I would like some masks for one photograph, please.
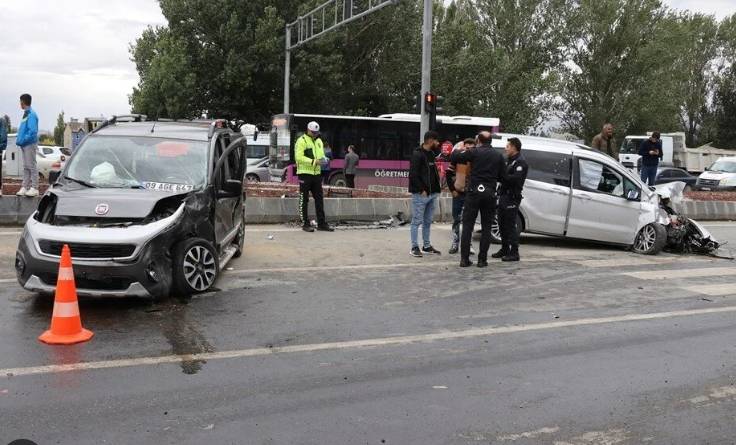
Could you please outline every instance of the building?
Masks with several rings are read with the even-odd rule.
[[[64,146],[72,150],[79,144],[86,135],[98,127],[104,120],[104,118],[98,118],[92,117],[90,118],[85,118],[83,122],[79,122],[77,118],[71,118],[70,122],[66,123],[64,134]]]

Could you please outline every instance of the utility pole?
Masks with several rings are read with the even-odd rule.
[[[299,18],[295,21],[286,25],[285,46],[284,110],[285,115],[290,109],[290,91],[291,51],[296,48],[341,26],[364,17],[387,6],[398,4],[402,0],[370,0],[357,3],[353,0],[329,0]]]
[[[422,33],[423,38],[422,57],[422,66],[421,89],[420,96],[422,99],[420,133],[420,144],[423,143],[423,137],[430,127],[430,116],[424,99],[431,90],[432,38],[433,28],[433,0],[424,0],[423,22]]]

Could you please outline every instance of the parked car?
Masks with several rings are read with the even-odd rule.
[[[26,290],[42,293],[54,292],[61,250],[65,244],[71,248],[78,294],[85,296],[128,296],[160,298],[171,294],[185,295],[208,290],[230,259],[241,254],[244,241],[244,210],[245,142],[241,134],[225,120],[181,122],[159,122],[154,126],[141,117],[132,122],[118,122],[115,117],[100,126],[78,146],[57,181],[42,198],[37,209],[27,221],[16,254],[15,267],[18,280]]]
[[[46,157],[51,159],[55,161],[66,162],[67,155],[63,153],[63,147],[53,146],[39,145],[38,148],[39,152]]]
[[[695,185],[698,178],[679,168],[667,167],[659,167],[657,173],[655,180],[656,185],[674,182],[684,182],[686,185],[685,190],[691,190]]]
[[[258,162],[247,165],[246,180],[251,183],[264,182],[268,182],[270,179],[269,167],[269,163],[268,158],[263,158]]]
[[[493,142],[493,147],[501,151],[510,137],[518,137],[523,143],[522,153],[530,167],[518,216],[519,231],[569,238],[595,241],[631,247],[636,253],[655,254],[663,249],[668,239],[669,214],[661,205],[658,194],[642,183],[637,175],[610,157],[582,145],[570,142],[535,137],[501,134]],[[494,225],[493,235],[496,242],[501,242],[497,227]]]
[[[39,148],[36,158],[39,177],[48,180],[52,171],[60,171],[62,168],[64,163],[65,162],[48,157],[42,153],[41,149]],[[2,166],[4,173],[6,170],[6,155],[8,151],[6,150],[2,152]]]
[[[736,157],[721,157],[710,166],[698,177],[696,185],[696,190],[713,191],[731,191],[736,190]]]

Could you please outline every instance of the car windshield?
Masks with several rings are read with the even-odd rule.
[[[248,145],[246,149],[247,158],[252,159],[258,159],[263,158],[267,156],[267,152],[268,146],[262,145]]]
[[[64,175],[74,181],[102,188],[143,188],[172,191],[186,191],[202,187],[206,181],[207,161],[207,142],[146,137],[110,136],[89,137],[75,152]]]
[[[639,154],[639,147],[643,139],[625,139],[620,150],[620,153],[631,154]]]
[[[709,170],[717,172],[736,173],[736,161],[718,160],[711,166]]]

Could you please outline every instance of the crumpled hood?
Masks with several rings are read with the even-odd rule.
[[[55,214],[59,216],[86,217],[113,218],[144,218],[149,215],[159,200],[176,195],[168,192],[161,192],[142,189],[99,189],[85,188],[77,190],[66,191],[59,188],[51,191],[57,198]]]
[[[683,198],[683,192],[687,184],[684,182],[679,181],[677,182],[673,182],[661,184],[655,186],[656,192],[660,197],[664,199],[669,199],[673,203],[679,203]]]

